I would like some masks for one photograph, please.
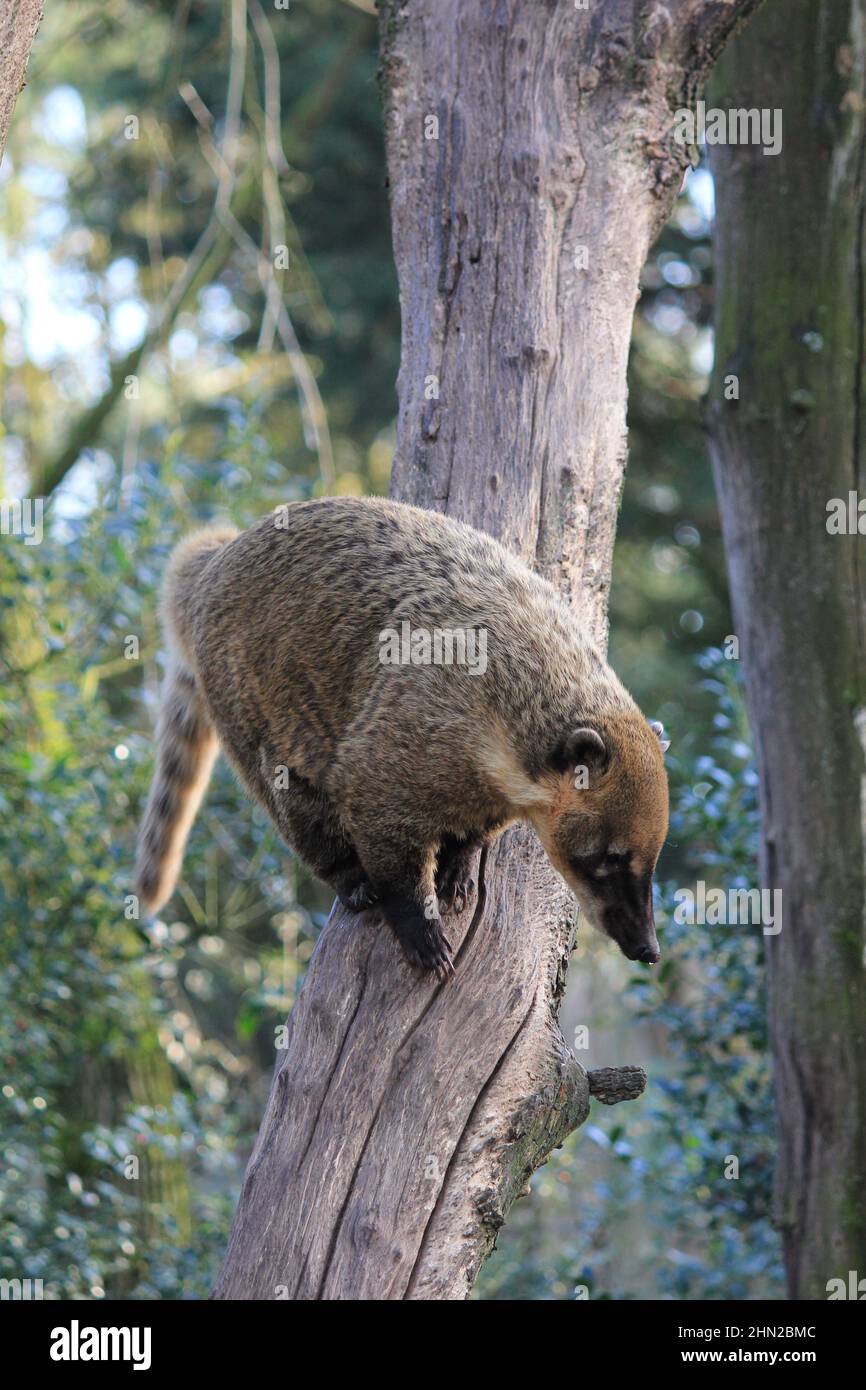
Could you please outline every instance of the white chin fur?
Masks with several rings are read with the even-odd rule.
[[[581,917],[592,927],[597,931],[602,931],[597,917],[595,914],[595,905],[583,894],[575,892],[576,897],[580,908]]]

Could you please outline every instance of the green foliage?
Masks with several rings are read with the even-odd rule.
[[[272,829],[252,811],[223,768],[207,814],[191,839],[181,908],[147,930],[134,916],[129,895],[135,827],[151,771],[150,714],[156,695],[155,585],[171,542],[190,521],[190,505],[171,496],[183,467],[170,460],[171,491],[154,477],[122,512],[109,496],[79,522],[55,521],[40,546],[6,545],[0,552],[0,718],[5,733],[0,748],[0,1101],[5,1163],[0,1174],[0,1278],[43,1278],[47,1296],[205,1297],[221,1257],[240,1174],[240,1157],[260,1114],[274,1043],[323,917],[323,894],[296,877]],[[140,655],[129,655],[129,637],[140,639]]]
[[[0,374],[4,408],[0,493],[38,492],[41,473],[75,440],[80,458],[53,496],[39,547],[5,536],[0,554],[0,771],[0,1118],[6,1159],[0,1177],[0,1276],[44,1278],[49,1296],[199,1297],[207,1293],[222,1254],[244,1160],[264,1104],[276,1041],[331,899],[291,859],[261,811],[251,809],[225,766],[219,767],[185,860],[184,880],[165,921],[148,930],[126,915],[136,824],[149,777],[160,668],[155,589],[172,545],[194,524],[222,515],[245,525],[271,506],[322,487],[289,360],[280,343],[260,341],[263,299],[254,261],[222,236],[176,316],[103,418],[80,424],[187,264],[211,213],[216,179],[180,86],[191,83],[222,137],[230,59],[230,7],[115,0],[107,5],[74,0],[44,17],[4,163],[0,237],[5,293]],[[280,287],[310,371],[327,399],[338,491],[378,489],[386,482],[398,347],[398,309],[384,185],[375,21],[334,0],[312,1],[268,16],[281,67],[281,138],[288,163],[277,179],[290,263]],[[263,131],[264,51],[250,28],[233,212],[254,243],[267,244],[270,231],[263,190],[270,157]]]

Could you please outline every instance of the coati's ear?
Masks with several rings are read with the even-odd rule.
[[[657,720],[649,720],[649,726],[656,734],[659,740],[663,752],[666,752],[670,746],[670,740],[666,738],[663,724]]]
[[[606,744],[598,732],[590,728],[577,728],[565,734],[552,752],[552,764],[556,771],[565,773],[578,767],[585,767],[590,774],[597,773],[603,769],[609,760],[609,754]]]

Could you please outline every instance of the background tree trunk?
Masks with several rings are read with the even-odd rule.
[[[679,187],[687,152],[671,140],[672,117],[731,29],[758,2],[600,0],[584,12],[559,0],[389,0],[381,7],[387,146],[403,325],[393,496],[450,514],[491,532],[554,581],[604,641],[612,549],[625,455],[626,364],[640,268]],[[555,1024],[574,932],[572,900],[547,869],[528,830],[510,832],[480,860],[478,899],[447,927],[457,949],[457,979],[446,987],[414,981],[387,929],[335,911],[319,942],[296,1007],[244,1185],[217,1298],[442,1299],[466,1297],[509,1207],[533,1171],[586,1115],[591,1088],[609,1101],[642,1088],[642,1073],[597,1074],[591,1084]]]
[[[713,106],[782,108],[783,153],[771,158],[752,145],[711,150],[716,181],[717,348],[709,414],[737,632],[741,639],[749,713],[757,748],[763,821],[762,878],[782,891],[783,925],[780,935],[766,938],[779,1136],[777,1194],[791,1298],[825,1298],[827,1279],[866,1272],[866,981],[864,977],[864,749],[866,738],[866,538],[827,534],[827,500],[865,494],[864,393],[866,154],[866,3],[862,0],[790,0],[766,6],[744,42],[737,42],[718,69],[711,96]],[[739,377],[739,401],[723,399],[724,379],[732,373]]]
[[[43,12],[44,0],[8,0],[0,9],[0,161],[2,161],[14,107],[24,83],[25,72],[32,44]]]

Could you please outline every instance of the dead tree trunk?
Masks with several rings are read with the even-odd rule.
[[[14,107],[24,83],[24,77],[33,41],[42,16],[44,0],[7,0],[0,10],[0,161],[2,161]]]
[[[830,534],[827,527],[829,499],[866,498],[864,343],[866,327],[866,0],[790,0],[769,5],[720,66],[710,99],[717,108],[780,108],[784,119],[782,152],[770,158],[753,144],[710,150],[716,180],[717,358],[708,411],[735,617],[760,774],[763,882],[782,893],[782,931],[767,938],[771,1030],[779,1130],[777,1201],[791,1298],[826,1298],[828,1279],[866,1272],[866,977],[864,973],[866,672],[866,516],[860,533]]]
[[[388,159],[403,321],[394,497],[450,513],[494,534],[557,583],[603,638],[612,549],[625,454],[626,365],[638,279],[654,230],[663,222],[680,182],[687,152],[670,138],[674,115],[737,21],[758,2],[705,4],[700,0],[597,0],[586,11],[560,0],[386,0],[381,9]],[[444,1299],[466,1297],[509,1207],[534,1170],[586,1115],[592,1090],[608,1101],[639,1092],[644,1076],[632,1068],[588,1077],[562,1039],[556,1023],[573,932],[571,903],[543,866],[532,835],[520,830],[505,837],[479,863],[477,901],[448,927],[457,945],[457,979],[446,988],[413,980],[388,932],[336,911],[322,935],[292,1017],[215,1294],[221,1298]]]

